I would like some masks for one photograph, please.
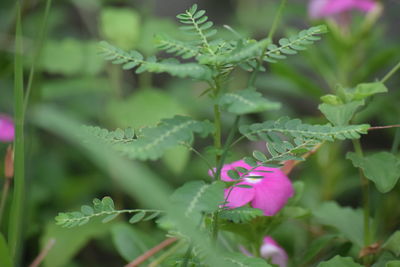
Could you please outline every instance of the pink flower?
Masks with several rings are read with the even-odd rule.
[[[0,114],[0,142],[10,142],[14,140],[14,125],[12,120],[9,116]]]
[[[311,0],[309,6],[309,14],[311,18],[316,19],[324,17],[328,17],[340,14],[348,11],[355,10],[366,12],[370,12],[377,7],[378,3],[373,0]]]
[[[287,176],[279,169],[260,166],[250,172],[238,183],[235,185],[249,185],[253,187],[249,188],[233,187],[225,189],[225,199],[227,199],[226,207],[231,208],[235,208],[243,206],[250,202],[252,207],[263,210],[265,216],[273,216],[285,205],[288,199],[293,196],[294,190],[291,182]],[[233,170],[237,167],[241,167],[249,170],[253,168],[242,160],[224,165],[221,171],[221,179],[228,182],[235,181],[228,176],[228,170]],[[265,178],[249,178],[249,176],[262,176]],[[242,175],[240,171],[238,175]]]
[[[268,236],[264,237],[262,246],[260,248],[260,256],[266,259],[270,259],[271,263],[278,265],[280,267],[287,267],[288,257],[284,249],[277,244],[275,240]]]

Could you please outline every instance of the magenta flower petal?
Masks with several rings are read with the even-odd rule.
[[[260,209],[264,211],[264,215],[268,216],[272,216],[276,214],[279,210],[283,208],[289,198],[293,196],[294,190],[290,180],[285,176],[281,170],[275,169],[273,173],[268,173],[264,179],[260,183],[255,186],[255,195],[252,201],[252,207]]]
[[[12,142],[14,139],[14,125],[12,120],[9,116],[0,114],[0,142]]]
[[[278,265],[280,267],[285,267],[287,266],[288,258],[287,254],[284,249],[277,244],[275,240],[268,236],[267,236],[263,239],[263,243],[260,249],[260,254],[263,258],[268,259],[270,259],[271,263]]]
[[[370,0],[311,0],[309,6],[309,13],[310,17],[315,19],[318,18],[327,17],[335,15],[341,13],[353,10],[356,10],[365,12],[369,12],[373,10],[377,5],[376,1]]]
[[[254,188],[246,188],[235,187],[231,188],[225,189],[225,200],[227,197],[227,203],[225,206],[229,208],[237,208],[245,205],[251,201],[254,198],[255,190]]]

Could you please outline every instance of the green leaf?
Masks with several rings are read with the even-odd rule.
[[[250,125],[242,125],[239,129],[240,132],[252,141],[259,140],[268,140],[272,137],[270,134],[276,132],[286,134],[295,138],[304,138],[323,141],[332,141],[336,139],[342,140],[347,139],[355,139],[360,137],[360,134],[366,134],[370,126],[368,124],[344,126],[318,125],[311,125],[302,123],[300,119],[291,119],[284,117],[278,120],[272,121],[267,121]]]
[[[104,69],[104,61],[97,54],[97,41],[85,41],[69,38],[59,40],[48,40],[44,45],[41,55],[41,59],[38,66],[41,70],[54,74],[59,74],[69,76],[86,74],[87,75],[97,75]]]
[[[337,126],[349,125],[348,124],[350,120],[351,120],[355,113],[358,108],[364,105],[364,101],[360,100],[361,101],[353,101],[345,104],[341,104],[335,105],[324,103],[319,105],[318,107],[319,109],[331,123]]]
[[[316,38],[316,35],[326,33],[327,29],[325,25],[320,25],[318,26],[312,27],[306,30],[302,30],[297,36],[293,36],[289,38],[284,38],[279,41],[279,46],[272,44],[269,45],[266,53],[265,54],[264,60],[271,63],[275,63],[277,59],[282,59],[286,58],[286,55],[290,55],[294,54],[298,51],[305,50],[307,45],[309,45],[313,43],[320,38]]]
[[[113,223],[109,224],[103,224],[98,220],[94,220],[85,225],[77,228],[73,230],[60,227],[51,222],[45,227],[45,232],[41,239],[41,248],[44,248],[50,239],[55,239],[56,241],[54,245],[44,259],[44,267],[62,267],[68,265],[74,257],[91,239],[105,235],[106,235]]]
[[[258,92],[252,89],[244,89],[246,90],[241,90],[237,92],[231,93],[227,93],[223,94],[219,101],[220,105],[224,106],[227,110],[229,112],[240,115],[251,113],[255,113],[264,111],[269,110],[275,110],[280,108],[280,103],[270,101],[262,97],[261,93]]]
[[[8,245],[3,235],[0,232],[0,266],[5,267],[12,267],[15,265],[12,263],[12,259]]]
[[[221,182],[215,182],[211,184],[207,184],[202,181],[195,181],[191,182],[187,182],[181,187],[176,190],[171,197],[172,202],[177,205],[185,206],[184,214],[187,218],[201,212],[212,212],[218,209],[219,205],[223,204],[224,198],[224,184]]]
[[[248,222],[257,217],[262,216],[263,216],[263,211],[258,209],[247,207],[238,207],[240,208],[222,210],[219,214],[220,218],[232,221],[235,223],[244,223]]]
[[[147,212],[142,211],[140,212],[139,212],[134,215],[129,219],[129,223],[133,224],[139,222],[145,217],[146,213]]]
[[[400,261],[398,260],[395,260],[387,262],[385,267],[400,267]]]
[[[355,262],[354,261],[351,257],[347,257],[335,256],[335,257],[327,261],[322,262],[317,266],[320,267],[339,267],[337,266],[344,267],[361,267],[364,265],[361,265]]]
[[[267,263],[264,259],[261,258],[251,257],[246,256],[240,253],[230,253],[229,255],[223,256],[224,260],[229,263],[229,266],[250,267],[272,267],[271,265]]]
[[[398,257],[400,256],[400,231],[395,231],[385,243],[382,247],[390,251],[395,255]]]
[[[149,247],[143,242],[143,238],[132,226],[125,224],[120,223],[114,225],[111,229],[111,234],[113,243],[118,252],[125,260],[129,262],[133,260],[149,249]]]
[[[326,248],[329,243],[335,238],[336,238],[336,235],[324,235],[322,236],[317,238],[313,240],[311,244],[307,247],[307,250],[303,257],[301,257],[301,265],[305,265],[309,262],[315,257],[325,248]]]
[[[176,117],[162,120],[157,126],[142,128],[137,131],[138,138],[133,140],[126,140],[120,141],[115,139],[112,132],[96,127],[87,127],[87,132],[98,137],[102,140],[108,143],[114,144],[115,149],[120,152],[131,158],[145,160],[151,159],[154,160],[159,158],[169,149],[179,145],[183,142],[191,142],[193,138],[193,134],[197,133],[205,137],[213,131],[213,124],[207,121],[196,121],[189,117],[181,116],[174,116]]]
[[[357,85],[354,91],[353,95],[353,99],[356,100],[362,100],[367,98],[368,97],[378,93],[383,93],[388,92],[387,88],[383,83],[379,82],[374,82],[370,83],[364,83]]]
[[[182,41],[175,40],[164,35],[156,35],[155,40],[156,44],[159,49],[164,50],[168,53],[172,53],[178,56],[180,56],[184,59],[186,59],[198,56],[200,53],[200,51],[198,47],[194,46]]]
[[[319,223],[336,228],[342,235],[351,241],[356,245],[361,248],[364,244],[363,231],[363,217],[362,210],[355,210],[351,208],[346,207],[346,208],[340,206],[334,202],[326,202],[321,205],[312,211],[315,218]]]
[[[397,182],[400,177],[400,160],[394,155],[388,152],[380,152],[370,155],[362,157],[353,152],[348,152],[346,158],[351,160],[354,166],[362,169],[365,175],[369,180],[373,181],[378,190],[382,193],[386,193],[392,190],[395,186]]]
[[[135,47],[139,40],[140,34],[140,17],[137,11],[125,7],[121,8],[110,7],[106,7],[101,9],[100,20],[100,29],[102,36],[111,42],[124,49],[131,49]]]

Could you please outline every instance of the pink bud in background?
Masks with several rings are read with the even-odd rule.
[[[0,114],[0,142],[12,142],[14,139],[14,125],[12,120],[11,117],[10,117],[6,115]]]
[[[349,11],[356,10],[368,13],[377,7],[378,3],[373,0],[311,0],[309,6],[309,16],[314,19],[333,16]]]
[[[269,259],[271,263],[278,265],[280,267],[287,267],[288,257],[284,249],[277,244],[275,240],[268,236],[267,236],[263,239],[263,243],[260,249],[260,256],[266,259]]]
[[[225,189],[225,197],[227,200],[226,207],[231,208],[235,208],[243,206],[250,203],[253,208],[257,208],[263,210],[265,216],[273,216],[283,208],[289,198],[293,196],[294,190],[290,180],[280,169],[261,166],[259,166],[242,178],[236,185],[248,185],[252,188],[232,187]],[[221,171],[221,180],[229,182],[233,181],[228,175],[228,170],[235,170],[236,167],[241,167],[249,170],[253,168],[242,160],[229,164],[225,164]],[[248,176],[261,176],[264,178],[252,178]],[[242,175],[240,171],[238,175]]]

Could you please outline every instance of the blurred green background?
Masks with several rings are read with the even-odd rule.
[[[88,0],[53,0],[47,28],[47,37],[39,58],[27,115],[26,143],[28,191],[25,212],[26,219],[23,266],[31,262],[50,238],[57,238],[56,244],[44,262],[47,267],[68,266],[121,266],[164,238],[165,234],[150,221],[131,226],[121,220],[109,224],[93,223],[71,230],[54,226],[54,217],[60,211],[72,210],[91,201],[94,197],[112,196],[119,208],[140,206],[132,195],[125,195],[108,174],[102,172],[75,147],[70,145],[62,139],[29,124],[30,108],[38,104],[53,104],[64,112],[89,124],[111,129],[129,127],[137,128],[157,123],[160,119],[179,114],[187,114],[199,118],[211,118],[210,99],[199,96],[208,85],[161,75],[143,74],[139,76],[132,71],[123,71],[120,67],[106,63],[97,53],[98,40],[105,40],[126,50],[135,49],[147,56],[157,53],[154,43],[154,35],[158,32],[180,37],[175,16],[196,2],[187,0],[144,0],[140,1]],[[380,78],[400,59],[400,36],[398,26],[400,1],[381,1],[385,8],[377,21],[357,38],[332,31],[310,49],[279,63],[267,65],[267,71],[258,76],[256,87],[271,99],[283,103],[283,109],[273,113],[245,117],[243,121],[258,121],[277,118],[283,115],[301,118],[309,122],[326,123],[317,107],[322,95],[335,91],[337,83],[352,87],[360,82],[369,82]],[[310,160],[296,168],[290,178],[306,182],[306,192],[302,200],[304,206],[313,207],[322,200],[336,200],[343,205],[358,207],[360,202],[359,182],[356,170],[343,158],[350,145],[346,143],[324,145]],[[233,36],[223,25],[228,25],[243,36],[257,39],[266,37],[279,2],[270,0],[242,0],[220,1],[200,0],[198,4],[218,26],[220,36]],[[1,0],[0,5],[0,113],[13,114],[13,61],[15,14],[15,0]],[[184,148],[170,150],[160,161],[143,163],[159,177],[175,187],[188,180],[207,179],[207,167]],[[376,125],[396,124],[400,122],[400,76],[396,75],[387,84],[390,90],[388,94],[376,96],[354,122]],[[25,0],[22,7],[24,46],[24,63],[28,72],[34,58],[35,43],[43,16],[45,1]],[[319,23],[309,19],[307,13],[308,1],[288,2],[276,39]],[[292,255],[300,256],[308,242],[300,223],[289,222],[276,233]],[[400,213],[397,207],[400,190],[398,186],[384,201],[375,193],[374,201],[382,214],[389,214],[389,219],[381,223],[381,232],[392,231],[399,227]],[[367,150],[390,149],[395,131],[387,130],[372,133],[361,140]],[[248,77],[245,72],[236,71],[228,85],[233,89],[245,88]],[[236,160],[258,145],[242,143],[240,147],[229,156],[229,160]],[[365,17],[357,13],[348,32],[357,32]],[[210,144],[209,140],[200,140],[196,146],[204,150]],[[223,122],[228,128],[234,117],[226,115]],[[0,144],[0,156],[5,155],[6,145]]]

